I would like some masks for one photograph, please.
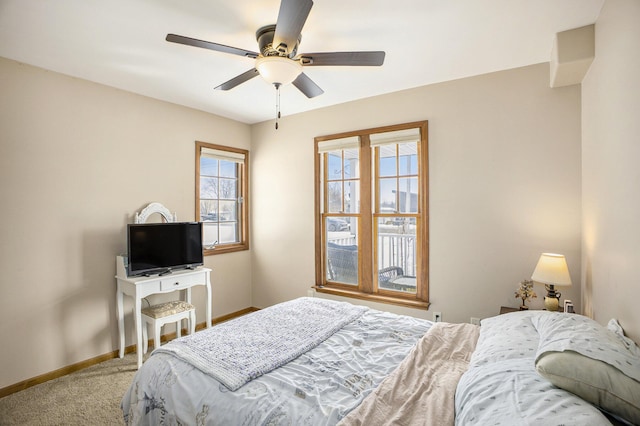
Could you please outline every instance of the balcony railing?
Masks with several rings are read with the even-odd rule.
[[[378,237],[378,245],[377,249],[378,259],[378,269],[381,270],[384,268],[392,266],[398,266],[402,268],[404,276],[416,276],[416,236],[412,234],[386,233],[380,233]],[[346,246],[357,244],[356,236],[347,232],[328,232],[327,242]]]
[[[391,266],[400,266],[403,270],[403,275],[408,276],[416,276],[416,236],[411,234],[381,233],[378,238],[378,263],[379,269]]]

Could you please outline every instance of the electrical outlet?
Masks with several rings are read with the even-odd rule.
[[[475,317],[471,317],[470,319],[470,323],[474,325],[480,325],[480,318]]]
[[[315,293],[313,289],[308,289],[307,294],[308,297],[314,297],[315,295]]]
[[[433,315],[433,321],[436,322],[441,322],[442,320],[442,313],[440,312],[434,312]]]

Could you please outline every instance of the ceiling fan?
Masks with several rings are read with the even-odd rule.
[[[296,54],[301,40],[301,32],[313,4],[313,0],[281,0],[279,12],[276,24],[264,26],[257,30],[256,35],[260,53],[174,34],[166,35],[166,41],[247,57],[255,60],[255,67],[216,87],[219,90],[229,90],[253,78],[259,74],[268,82],[275,85],[277,90],[282,85],[291,83],[310,99],[325,92],[303,72],[303,67],[312,66],[380,66],[384,63],[385,51],[328,52]]]

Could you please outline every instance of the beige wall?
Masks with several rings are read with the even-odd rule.
[[[211,115],[65,76],[0,58],[0,218],[0,388],[115,350],[118,346],[115,306],[115,255],[126,251],[126,224],[131,221],[133,213],[153,201],[162,202],[183,220],[194,220],[194,173],[195,139],[250,148],[250,126]],[[213,283],[213,311],[215,317],[251,306],[251,273],[249,252],[206,258],[206,265],[214,268]],[[200,322],[204,321],[204,290],[199,286],[193,293]],[[127,327],[132,328],[131,318],[127,318]],[[126,344],[131,344],[130,330]]]
[[[624,329],[636,342],[640,342],[640,276],[637,271],[640,264],[640,48],[640,3],[636,0],[607,0],[596,23],[596,57],[583,83],[583,261],[584,304],[589,314],[603,324],[611,318],[618,318]]]
[[[518,306],[514,292],[520,280],[530,277],[541,251],[562,252],[567,258],[574,286],[563,293],[580,308],[580,277],[581,203],[580,86],[550,89],[548,63],[404,91],[283,118],[277,131],[267,122],[252,126],[253,171],[252,230],[253,304],[261,308],[296,296],[304,296],[314,283],[313,166],[313,137],[321,135],[419,120],[429,119],[430,159],[430,312],[393,308],[385,308],[431,319],[433,311],[442,311],[444,321],[468,322],[471,316],[483,318],[497,314],[501,305]],[[535,286],[539,297],[530,305],[540,308],[545,291],[542,286]],[[283,93],[282,104],[291,96]]]
[[[185,220],[194,218],[194,139],[252,149],[252,251],[206,258],[206,266],[213,267],[214,317],[250,306],[262,307],[305,294],[314,283],[313,174],[313,138],[319,135],[425,119],[429,120],[431,183],[431,303],[429,312],[378,305],[374,307],[430,318],[432,311],[441,311],[446,322],[494,315],[501,305],[518,305],[512,294],[520,280],[529,277],[541,251],[565,253],[575,286],[562,292],[602,323],[616,316],[636,341],[640,340],[640,319],[635,308],[640,290],[634,267],[640,263],[640,208],[639,129],[640,60],[637,47],[639,6],[636,0],[608,0],[596,25],[596,60],[581,86],[549,89],[548,66],[544,64],[414,89],[283,118],[277,132],[270,121],[251,126],[24,65],[0,58],[0,210],[0,334],[1,388],[116,349],[114,255],[125,251],[125,227],[134,212],[152,201],[161,201]],[[204,291],[193,292],[202,322]],[[530,305],[541,308],[544,289],[536,285],[539,297]],[[282,95],[283,106],[294,91]]]

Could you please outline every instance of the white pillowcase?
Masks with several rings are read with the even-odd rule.
[[[629,341],[621,340],[619,335],[608,330],[589,318],[574,314],[556,314],[537,317],[532,320],[540,335],[540,342],[535,363],[537,372],[556,386],[571,392],[596,405],[635,424],[640,424],[640,359],[637,355],[637,346],[629,346]]]

